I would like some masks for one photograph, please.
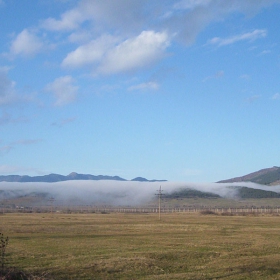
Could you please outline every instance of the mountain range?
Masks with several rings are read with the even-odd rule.
[[[251,182],[264,185],[272,186],[276,185],[280,185],[280,167],[274,166],[274,167],[262,169],[258,171],[239,177],[237,177],[220,181],[217,183],[226,183],[245,182]]]
[[[39,176],[17,175],[0,175],[0,182],[6,181],[7,182],[57,182],[73,180],[106,180],[127,181],[150,182],[163,182],[168,180],[157,180],[155,179],[151,180],[141,177],[137,177],[131,180],[124,179],[118,176],[101,175],[81,174],[73,172],[68,175],[53,174]],[[258,171],[241,176],[219,181],[216,183],[224,183],[247,182],[251,182],[271,186],[276,185],[280,185],[280,167],[275,166],[268,168],[262,169]]]
[[[40,176],[16,175],[1,175],[0,178],[0,182],[4,182],[2,181],[9,182],[51,182],[49,183],[57,182],[73,180],[108,180],[125,181],[129,181],[125,179],[118,176],[99,175],[83,174],[79,174],[75,172],[73,172],[68,175],[52,174]],[[162,182],[167,180],[154,180],[156,179],[151,180],[141,177],[137,177],[133,179],[130,181],[149,182]]]

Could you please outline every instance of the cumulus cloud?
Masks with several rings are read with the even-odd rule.
[[[111,48],[112,48],[117,41],[117,38],[108,35],[104,35],[99,38],[79,47],[74,51],[70,52],[63,61],[62,64],[63,67],[70,67],[74,68],[81,67],[85,65],[90,65],[99,62],[103,58],[105,53]]]
[[[67,32],[78,29],[85,21],[89,21],[93,22],[96,29],[104,30],[104,28],[122,29],[123,30],[128,29],[133,30],[136,26],[140,26],[149,13],[143,13],[143,9],[149,1],[145,0],[133,0],[135,1],[120,0],[116,1],[106,0],[101,1],[97,0],[82,0],[73,8],[62,14],[59,19],[49,18],[42,22],[42,27],[49,30],[56,31],[62,31]]]
[[[75,81],[71,76],[64,76],[53,80],[55,81],[51,83],[46,86],[46,90],[51,92],[55,95],[56,100],[54,104],[56,106],[62,106],[72,102],[76,99],[76,96],[78,92],[78,87],[74,85]]]
[[[61,19],[57,20],[53,18],[49,18],[45,20],[42,24],[42,27],[49,30],[56,31],[67,31],[75,29],[77,29],[80,23],[84,21],[85,19],[83,15],[79,9],[74,9],[66,12],[61,15]]]
[[[128,71],[135,70],[138,68],[145,67],[163,57],[164,51],[169,45],[169,38],[166,32],[143,31],[141,34],[136,37],[128,39],[123,42],[107,52],[99,67],[98,68],[98,72],[105,74],[108,74]]]
[[[258,29],[251,32],[245,33],[238,35],[226,38],[222,38],[216,37],[208,41],[209,44],[211,44],[219,46],[219,47],[222,46],[233,44],[240,41],[252,41],[257,39],[266,37],[267,33],[267,31],[263,29]]]
[[[120,0],[116,1],[106,0],[101,1],[97,0],[81,0],[71,9],[65,12],[57,19],[53,18],[49,18],[42,22],[42,27],[52,31],[75,31],[84,29],[86,21],[91,22],[92,34],[101,34],[109,30],[113,33],[128,35],[138,33],[145,29],[149,28],[159,31],[163,29],[169,30],[173,34],[177,34],[177,39],[182,41],[187,44],[192,43],[196,37],[198,33],[212,21],[216,21],[223,20],[228,14],[236,12],[247,14],[251,14],[264,7],[280,1],[278,0],[233,0],[229,1],[219,0],[189,0],[173,1],[163,0],[159,2],[146,0],[133,0],[135,1]]]
[[[31,56],[37,53],[42,49],[43,45],[42,41],[33,33],[26,29],[24,29],[21,33],[20,32],[12,42],[10,49],[10,53],[13,55]]]
[[[74,68],[91,66],[96,73],[109,74],[131,71],[144,67],[164,57],[164,52],[169,45],[176,40],[188,45],[193,43],[200,32],[213,21],[222,21],[230,14],[234,13],[251,14],[280,0],[233,0],[229,1],[219,0],[186,0],[174,1],[164,0],[160,1],[140,0],[129,1],[125,0],[118,0],[114,1],[108,0],[80,0],[70,9],[63,13],[57,18],[49,18],[43,21],[41,27],[49,31],[70,33],[68,37],[69,43],[83,44],[67,54],[62,62],[62,67]],[[258,29],[251,32],[242,34],[227,38],[217,37],[212,39],[207,43],[222,46],[245,40],[255,40],[266,36],[266,30]]]
[[[144,31],[137,36],[123,41],[119,43],[119,39],[115,37],[107,35],[101,37],[77,48],[76,50],[68,54],[62,63],[62,66],[67,67],[79,67],[89,65],[95,66],[98,73],[109,74],[129,71],[148,66],[152,63],[163,57],[165,49],[169,46],[169,38],[166,32]]]

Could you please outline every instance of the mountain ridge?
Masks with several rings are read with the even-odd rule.
[[[251,182],[260,184],[265,185],[272,186],[280,184],[280,167],[274,166],[273,167],[262,169],[258,171],[250,173],[249,174],[238,177],[236,177],[229,179],[219,181],[216,183],[226,183],[247,182]]]
[[[151,182],[157,182],[168,181],[166,180],[154,180],[156,179],[151,180],[141,177],[137,177],[131,180],[128,180],[118,176],[100,175],[85,174],[81,174],[74,172],[72,172],[66,176],[64,175],[52,173],[47,175],[38,176],[20,175],[0,175],[0,182],[49,182],[49,183],[66,181],[77,180],[106,180],[127,181]]]

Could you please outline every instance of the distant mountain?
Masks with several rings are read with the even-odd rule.
[[[141,177],[137,177],[131,180],[131,181],[146,182],[165,182],[168,180],[155,180],[157,179],[149,180],[148,179]]]
[[[9,175],[3,176],[5,175],[0,176],[0,182],[37,182],[58,182],[72,180],[110,180],[123,181],[127,181],[127,180],[118,176],[99,175],[83,174],[79,174],[75,172],[73,172],[68,175],[52,174],[40,176],[34,176],[22,175],[24,176],[18,175]],[[150,182],[163,181],[167,181],[165,180],[149,180],[145,178],[139,177],[134,178],[130,181]]]
[[[142,182],[146,182],[149,181],[145,178],[141,177],[137,177],[131,180],[132,181],[137,181]]]
[[[278,167],[274,166],[274,167],[258,170],[260,171],[255,172],[239,177],[237,177],[230,179],[220,181],[217,183],[226,183],[245,182],[252,182],[260,184],[267,185],[271,186],[280,184],[280,167]]]

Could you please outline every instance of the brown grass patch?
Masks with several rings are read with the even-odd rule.
[[[145,214],[130,215],[113,213],[105,214],[34,214],[8,214],[1,216],[0,228],[10,239],[9,246],[7,250],[7,259],[11,266],[22,268],[29,277],[36,275],[50,279],[177,279],[280,279],[280,258],[279,247],[280,225],[279,217],[271,215],[260,215],[256,217],[247,214],[243,216],[227,214],[219,215],[195,213],[178,213],[162,214],[160,222],[157,214]]]

